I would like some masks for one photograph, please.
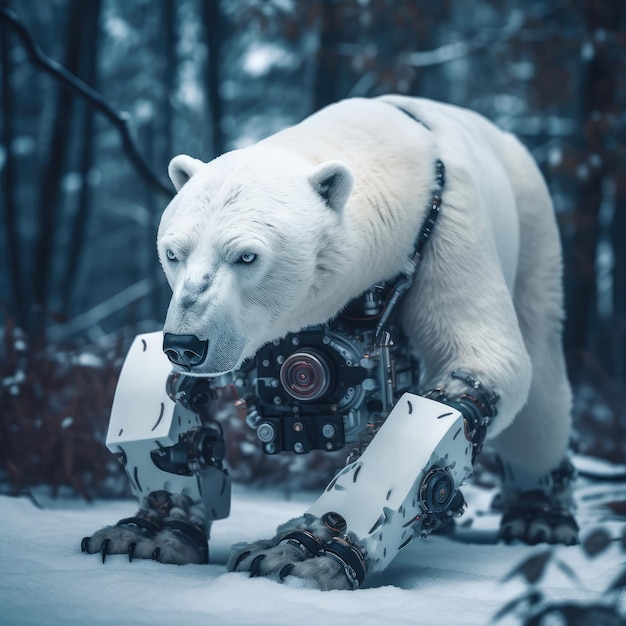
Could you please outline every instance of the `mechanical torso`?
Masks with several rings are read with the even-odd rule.
[[[335,451],[350,443],[356,443],[365,429],[382,423],[402,393],[414,388],[417,378],[417,364],[399,327],[391,322],[384,331],[377,332],[378,321],[384,308],[385,288],[375,287],[354,301],[335,319],[326,324],[308,328],[260,348],[254,360],[235,374],[235,383],[248,405],[247,423],[254,428],[266,454],[290,451],[300,454],[315,450]]]

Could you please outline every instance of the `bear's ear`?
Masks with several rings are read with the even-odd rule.
[[[309,181],[314,189],[328,206],[332,209],[339,212],[344,208],[352,191],[354,180],[354,176],[350,168],[344,163],[337,161],[328,161],[319,165],[309,177]]]
[[[196,172],[204,163],[199,160],[186,155],[178,155],[171,160],[168,169],[169,176],[177,192],[181,189],[184,185]]]

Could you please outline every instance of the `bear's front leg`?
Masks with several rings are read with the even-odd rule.
[[[179,564],[208,562],[208,537],[212,521],[228,517],[230,509],[230,477],[223,463],[226,447],[220,420],[244,410],[232,385],[217,386],[211,381],[199,378],[190,378],[171,373],[169,361],[162,352],[162,333],[150,333],[137,336],[128,353],[117,386],[107,436],[107,445],[112,452],[116,453],[128,476],[132,490],[139,500],[139,510],[136,515],[99,530],[81,541],[82,552],[100,553],[104,562],[108,554],[128,554],[129,558],[150,558],[161,562]]]
[[[424,536],[447,523],[451,517],[462,513],[465,502],[459,488],[472,471],[473,442],[462,413],[454,407],[405,392],[362,455],[340,471],[304,516],[281,526],[272,540],[234,546],[228,566],[231,571],[249,571],[252,576],[260,575],[293,576],[311,581],[321,589],[355,589],[362,585],[367,574],[384,570],[398,552],[418,536]]]

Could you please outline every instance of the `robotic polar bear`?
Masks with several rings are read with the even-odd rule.
[[[280,526],[272,539],[234,546],[227,568],[256,575],[295,576],[313,581],[320,589],[357,589],[371,572],[381,571],[416,536],[424,537],[462,514],[466,505],[461,489],[486,438],[501,460],[503,504],[501,539],[572,544],[579,540],[571,495],[572,467],[567,459],[571,396],[562,350],[562,266],[559,236],[548,191],[535,162],[517,140],[472,111],[423,99],[388,96],[340,101],[253,146],[227,153],[207,164],[182,154],[172,160],[168,171],[178,193],[162,215],[157,250],[173,293],[163,332],[138,336],[131,348],[119,380],[106,445],[120,456],[141,506],[137,514],[82,540],[83,552],[116,553],[174,563],[207,562],[210,523],[229,515],[230,479],[224,465],[224,415],[240,414],[255,429],[265,454],[335,450],[350,445],[347,463],[305,514]]]

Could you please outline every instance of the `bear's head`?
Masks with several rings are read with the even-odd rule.
[[[228,153],[207,164],[182,154],[174,158],[169,167],[169,175],[178,193],[163,213],[158,234],[158,254],[173,293],[164,326],[164,350],[177,369],[187,374],[209,376],[232,371],[265,344],[309,325],[323,323],[335,315],[355,294],[345,290],[343,270],[349,262],[351,236],[344,219],[344,210],[352,191],[354,178],[350,168],[341,162],[329,161],[315,165],[290,153],[275,149],[253,147]]]

